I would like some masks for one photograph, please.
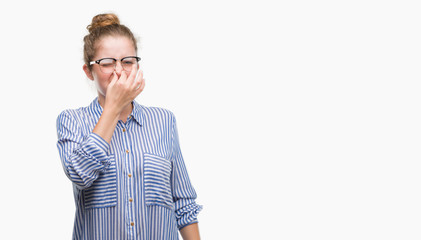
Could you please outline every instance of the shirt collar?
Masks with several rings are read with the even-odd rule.
[[[143,109],[142,105],[141,105],[134,100],[132,101],[133,107],[131,114],[129,116],[133,117],[137,123],[138,122],[142,127],[144,116],[143,118],[143,113],[142,109]],[[103,110],[102,106],[99,104],[98,97],[96,97],[92,102],[89,107],[91,111],[94,115],[96,119],[96,123],[97,122],[102,114]]]

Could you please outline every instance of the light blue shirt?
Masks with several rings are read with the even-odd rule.
[[[114,131],[110,144],[100,136],[92,132],[101,115],[103,110],[96,97],[89,106],[76,109],[68,109],[61,112],[57,118],[58,150],[65,173],[72,182],[76,207],[76,212],[73,233],[73,239],[103,239],[178,239],[178,230],[190,224],[198,222],[197,216],[204,206],[196,204],[196,193],[190,181],[180,148],[175,116],[171,111],[162,108],[142,106],[133,100],[133,110],[125,123],[119,120]]]

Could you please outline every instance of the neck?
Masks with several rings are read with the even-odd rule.
[[[129,116],[133,109],[133,105],[134,104],[130,103],[121,111],[120,115],[120,119],[127,119],[128,115]],[[105,97],[103,95],[99,94],[98,95],[98,101],[101,107],[104,109],[105,103]]]

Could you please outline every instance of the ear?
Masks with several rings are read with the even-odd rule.
[[[93,78],[92,72],[91,72],[86,64],[84,64],[83,67],[83,69],[86,75],[90,80],[94,80],[94,76]]]

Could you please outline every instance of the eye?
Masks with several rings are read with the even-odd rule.
[[[125,59],[123,60],[123,64],[127,65],[131,65],[136,63],[135,59],[129,58],[131,59]]]
[[[103,67],[113,67],[115,63],[114,60],[110,59],[104,59],[100,61],[100,65]]]

